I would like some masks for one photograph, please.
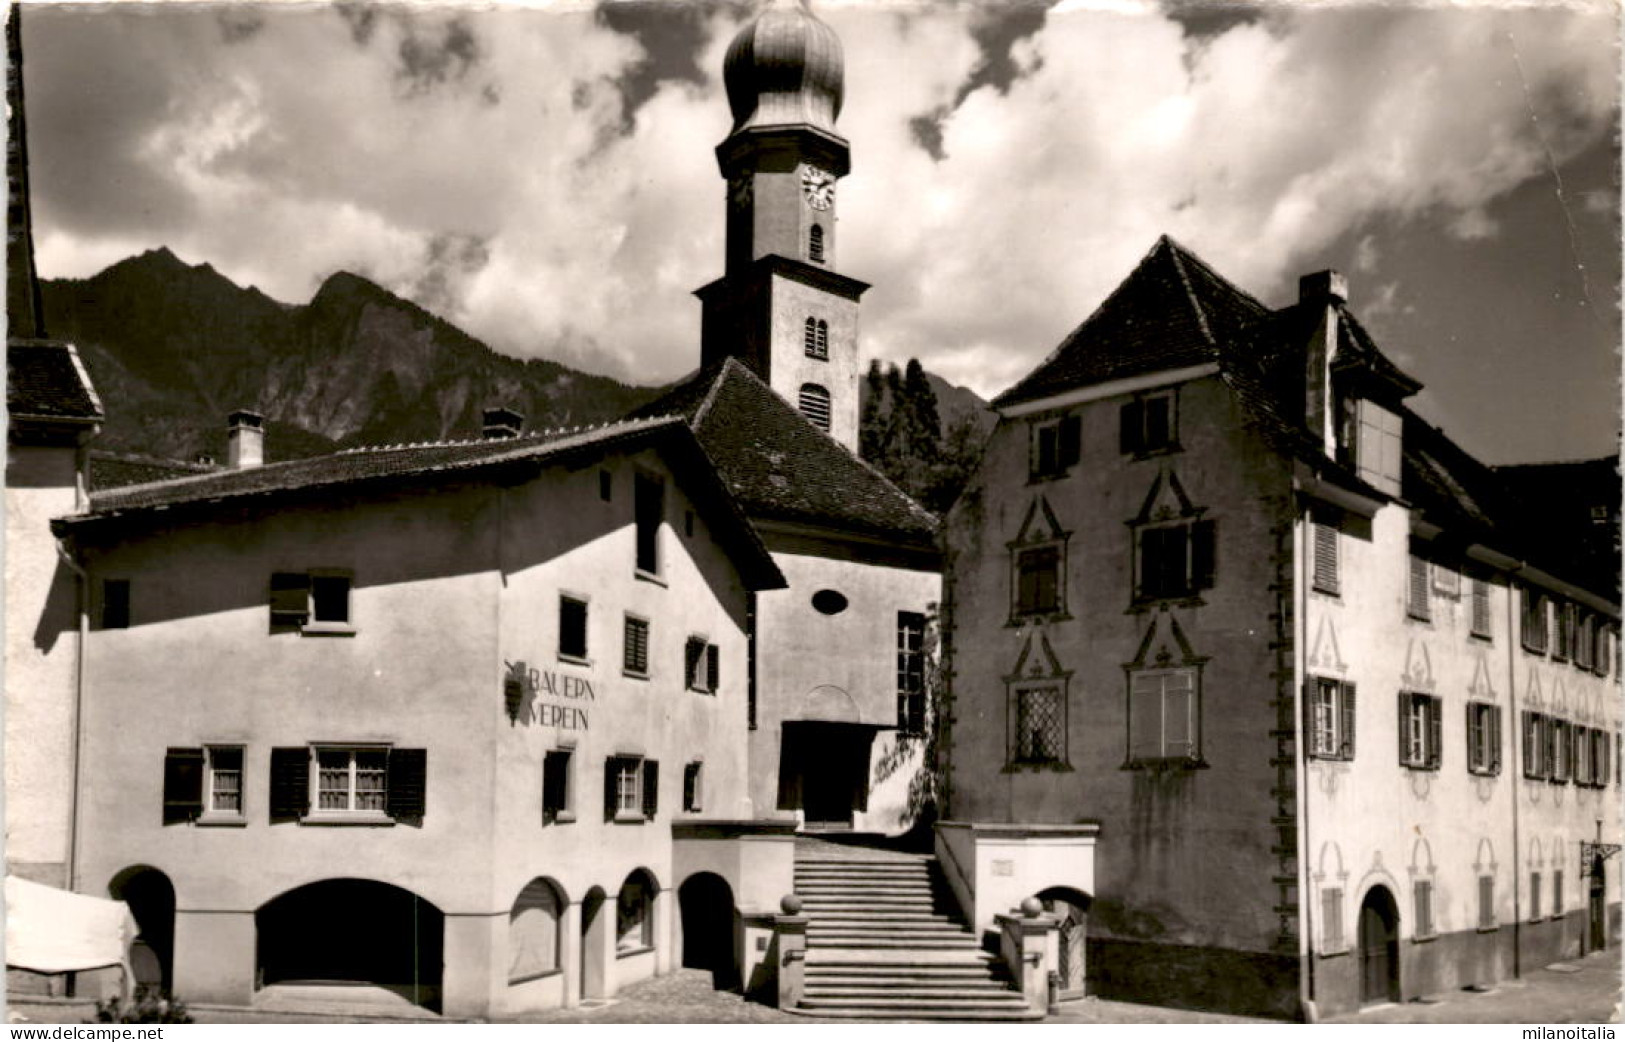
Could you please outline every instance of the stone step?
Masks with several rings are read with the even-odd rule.
[[[946,990],[967,989],[978,993],[990,991],[999,995],[1010,991],[1009,982],[991,975],[977,977],[966,975],[908,975],[894,974],[870,976],[838,975],[809,975],[806,979],[806,990],[810,995],[816,988],[822,993],[831,989],[851,989],[877,991],[887,994],[909,993],[919,991],[937,992]]]
[[[974,939],[970,933],[953,924],[885,925],[879,925],[861,922],[843,922],[829,923],[813,920],[809,923],[807,935],[811,942],[835,935],[848,936],[869,935],[878,937],[921,938],[929,939],[956,938]]]
[[[869,952],[834,949],[808,950],[806,964],[809,969],[829,969],[837,972],[902,969],[960,969],[970,966],[1002,966],[1001,960],[982,949],[967,950],[895,951],[873,951]]]
[[[946,925],[961,930],[965,929],[964,924],[957,918],[946,914],[929,912],[855,910],[848,913],[832,911],[808,912],[809,922],[821,925],[841,924],[864,925],[911,926]]]
[[[980,1010],[990,1012],[1026,1012],[1026,999],[1012,991],[995,997],[975,995],[968,996],[934,995],[920,997],[908,996],[879,997],[871,996],[839,996],[823,997],[805,996],[800,1004],[804,1009],[831,1008],[847,1008],[880,1009],[896,1011],[949,1010]]]
[[[897,949],[926,949],[939,950],[952,949],[975,950],[972,940],[955,938],[950,939],[902,938],[868,935],[832,935],[818,938],[818,946],[826,948]]]
[[[808,1009],[796,1007],[791,1012],[817,1019],[848,1019],[869,1021],[924,1022],[995,1022],[999,1023],[1036,1022],[1043,1019],[1043,1013],[1024,1012],[1018,1015],[1001,1011],[953,1010],[934,1011],[930,1010],[850,1009],[836,1009],[828,1008]]]
[[[881,982],[830,982],[808,983],[803,992],[804,1001],[831,999],[870,999],[919,998],[933,1001],[948,1000],[959,1002],[991,1001],[1003,1005],[1013,998],[1020,1002],[1022,998],[1007,987],[995,981],[973,982],[939,982],[923,984],[911,981],[885,981]]]

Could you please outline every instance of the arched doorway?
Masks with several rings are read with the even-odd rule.
[[[439,1009],[442,970],[443,916],[439,908],[408,890],[380,882],[358,879],[330,879],[308,884],[285,893],[261,906],[255,913],[257,948],[256,976],[261,987],[278,983],[367,984],[381,987],[431,1009]]]
[[[1037,895],[1045,910],[1060,917],[1058,944],[1059,959],[1060,997],[1064,999],[1081,998],[1085,995],[1086,965],[1085,955],[1087,912],[1090,901],[1087,895],[1069,888],[1049,888]]]
[[[1398,934],[1398,909],[1392,894],[1385,886],[1377,885],[1368,891],[1361,905],[1358,930],[1362,974],[1361,995],[1362,1004],[1400,1001]]]
[[[734,898],[731,887],[721,876],[708,872],[699,872],[685,880],[678,892],[682,931],[682,965],[686,968],[710,970],[714,986],[720,989],[731,989],[740,983],[735,948],[736,931]]]
[[[140,865],[128,868],[117,874],[109,884],[108,891],[112,898],[126,903],[136,921],[138,934],[131,948],[131,966],[137,985],[156,985],[166,992],[172,991],[174,924],[176,903],[173,885],[165,873],[149,866]]]
[[[581,953],[580,998],[595,999],[607,997],[608,970],[612,956],[610,915],[606,911],[606,895],[603,889],[595,886],[583,897],[580,917],[581,939]]]

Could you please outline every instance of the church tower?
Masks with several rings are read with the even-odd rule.
[[[811,420],[855,453],[857,445],[859,371],[857,353],[858,301],[868,284],[837,273],[837,181],[850,171],[849,144],[834,128],[843,95],[843,61],[839,38],[807,9],[806,0],[770,0],[765,10],[733,39],[725,58],[724,79],[733,119],[732,131],[715,151],[726,187],[727,237],[725,275],[695,292],[702,302],[702,356],[705,366],[734,355]]]

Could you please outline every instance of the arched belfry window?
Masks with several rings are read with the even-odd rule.
[[[824,262],[824,233],[821,225],[815,223],[811,228],[809,234],[809,256],[812,261],[820,263]]]
[[[829,390],[819,385],[808,383],[801,386],[799,394],[799,409],[813,424],[826,431],[830,431],[831,401]]]
[[[806,356],[817,359],[828,360],[828,323],[824,320],[820,320],[810,317],[805,320],[804,335],[804,348]]]

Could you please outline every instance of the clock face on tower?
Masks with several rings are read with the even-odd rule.
[[[835,178],[829,173],[809,164],[804,168],[802,176],[804,194],[809,205],[818,210],[828,210],[833,203],[835,192]]]

